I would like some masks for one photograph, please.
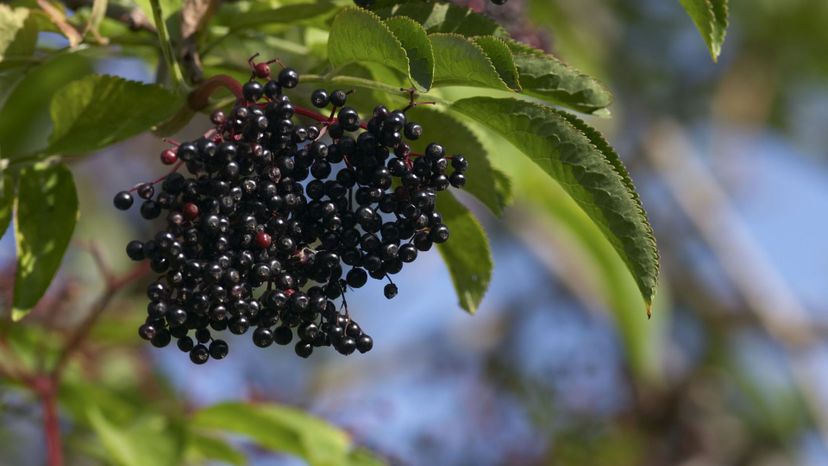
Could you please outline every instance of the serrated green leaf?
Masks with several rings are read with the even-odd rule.
[[[486,151],[477,138],[463,123],[453,116],[424,106],[418,106],[406,112],[410,119],[422,125],[426,134],[441,134],[440,140],[449,154],[461,154],[465,156],[469,163],[467,174],[467,183],[463,190],[470,193],[479,200],[497,216],[501,215],[504,208],[511,198],[511,186],[509,180],[503,173],[493,169],[486,155]],[[418,152],[423,152],[429,138],[422,138],[411,142],[412,149]]]
[[[640,292],[626,265],[600,229],[558,183],[550,183],[547,174],[541,170],[527,157],[508,156],[517,150],[512,144],[494,134],[475,128],[482,136],[483,143],[489,153],[493,154],[492,163],[508,174],[513,180],[515,203],[519,206],[529,202],[534,215],[525,221],[531,224],[537,223],[543,228],[533,229],[537,234],[545,235],[555,242],[556,249],[560,248],[562,257],[570,254],[577,263],[577,267],[569,267],[565,259],[555,261],[562,266],[559,272],[585,286],[585,292],[603,299],[610,310],[626,354],[631,373],[640,380],[653,384],[662,382],[662,365],[658,356],[662,354],[664,330],[669,326],[667,316],[661,313],[657,321],[642,325],[641,303]],[[522,229],[524,225],[520,216],[515,228]],[[668,306],[661,306],[662,312],[670,311]],[[544,243],[537,247],[549,247]],[[658,298],[664,298],[665,294],[659,294]]]
[[[409,61],[404,48],[391,30],[381,21],[379,17],[369,11],[355,8],[346,8],[336,16],[332,25],[328,41],[328,58],[336,68],[352,63],[372,62],[379,63],[409,75]]]
[[[521,85],[519,81],[518,71],[515,64],[511,50],[504,40],[493,36],[478,36],[471,39],[482,48],[492,63],[501,79],[512,89],[516,91],[521,91]]]
[[[107,75],[93,75],[68,83],[53,99],[50,108],[53,125],[53,130],[49,140],[48,152],[53,154],[62,153],[82,153],[99,149],[141,133],[166,120],[176,112],[183,100],[178,96],[157,85],[151,85]]]
[[[504,137],[559,183],[599,227],[621,257],[631,272],[648,307],[652,302],[658,275],[658,255],[652,230],[633,185],[620,159],[598,133],[573,116],[551,108],[511,99],[479,97],[461,100],[452,105],[452,110],[465,114]]]
[[[33,53],[37,38],[37,27],[36,20],[30,17],[30,10],[26,8],[13,8],[4,4],[0,4],[0,67],[5,68],[9,65],[6,60],[24,58],[28,57]]]
[[[487,236],[477,220],[469,210],[455,199],[451,192],[440,192],[437,201],[438,211],[442,214],[444,224],[448,227],[450,234],[449,241],[438,245],[438,249],[448,268],[457,294],[460,306],[469,313],[474,314],[487,291],[491,277],[493,263]]]
[[[541,99],[587,113],[591,113],[609,106],[612,101],[612,94],[594,79],[561,62],[556,58],[543,52],[516,41],[509,40],[508,44],[513,53],[514,61],[519,73],[520,82],[523,88],[523,93]]]
[[[495,35],[499,37],[508,37],[508,33],[493,20],[469,9],[448,3],[414,2],[404,2],[394,1],[395,5],[384,5],[379,1],[375,7],[376,13],[384,18],[395,16],[403,16],[408,17],[418,22],[430,33],[456,33],[468,37],[486,35]]]
[[[261,447],[297,456],[306,460],[312,466],[340,465],[345,463],[352,445],[351,439],[346,433],[317,418],[297,409],[274,404],[250,404],[229,402],[208,407],[197,412],[191,422],[194,427],[229,432],[246,436]]]
[[[728,0],[679,0],[681,4],[695,24],[699,32],[707,45],[712,58],[715,63],[721,52],[721,48],[724,42],[728,23]]]
[[[0,174],[0,237],[2,237],[8,228],[12,217],[14,197],[14,179],[10,176],[6,174]]]
[[[188,449],[186,454],[189,460],[188,463],[200,464],[211,460],[233,465],[238,466],[243,466],[247,464],[247,458],[243,453],[235,448],[226,441],[216,437],[195,432],[191,432],[187,447]]]
[[[430,89],[433,81],[434,73],[434,58],[431,43],[426,32],[421,25],[407,17],[393,17],[384,22],[401,44],[406,53],[409,64],[409,74],[411,78],[421,89],[426,91]]]
[[[28,153],[43,150],[47,142],[45,137],[51,125],[49,115],[49,104],[54,95],[69,81],[82,78],[93,71],[90,61],[83,55],[76,53],[68,53],[57,57],[47,62],[27,70],[25,79],[19,80],[14,88],[8,95],[0,112],[3,116],[0,120],[0,157],[13,159]]]
[[[66,166],[61,164],[47,167],[32,167],[21,171],[18,183],[18,195],[16,201],[16,209],[15,233],[18,256],[14,293],[12,318],[16,321],[24,317],[43,295],[47,289],[59,267],[74,230],[78,215],[78,199],[72,174]]]
[[[112,423],[97,409],[92,408],[88,413],[87,418],[107,453],[108,459],[118,466],[180,466],[185,442],[183,432],[168,424],[164,417],[155,417],[141,418],[134,420],[126,427],[116,425]]]
[[[471,40],[458,34],[436,33],[429,36],[434,51],[435,67],[434,86],[455,85],[485,87],[504,90],[510,90],[509,86],[500,77],[494,65],[482,48]]]

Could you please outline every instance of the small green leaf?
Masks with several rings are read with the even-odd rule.
[[[495,35],[501,37],[508,37],[508,33],[491,19],[466,8],[447,3],[412,2],[390,6],[383,5],[381,0],[376,7],[376,13],[384,18],[395,16],[403,16],[408,17],[421,24],[430,33],[456,33],[468,37],[486,35]],[[402,3],[395,1],[391,3]]]
[[[554,57],[524,44],[510,40],[508,44],[512,51],[524,94],[531,96],[587,113],[591,113],[609,106],[612,101],[612,94],[594,79],[563,63]]]
[[[424,106],[418,106],[407,112],[412,121],[416,121],[423,126],[425,134],[441,134],[440,140],[450,155],[461,154],[468,160],[467,183],[463,190],[471,194],[498,216],[502,214],[503,209],[511,199],[511,188],[508,178],[500,172],[492,168],[485,151],[477,137],[459,120],[450,114],[440,112]],[[411,143],[413,150],[422,152],[428,142],[428,138],[422,138]]]
[[[478,97],[461,100],[452,105],[452,110],[465,114],[504,137],[559,183],[600,228],[630,270],[648,307],[655,293],[659,264],[658,254],[653,233],[635,189],[620,159],[599,134],[573,116],[548,107],[511,99]]]
[[[483,49],[487,56],[491,61],[501,79],[512,89],[516,91],[521,91],[521,85],[519,81],[518,71],[515,64],[512,53],[506,42],[502,39],[492,36],[479,36],[472,39],[475,43]]]
[[[407,54],[409,65],[409,73],[414,83],[427,92],[431,87],[434,75],[434,58],[431,43],[426,32],[421,25],[407,17],[393,17],[384,22],[399,41]]]
[[[338,68],[351,63],[376,62],[409,75],[409,61],[404,48],[391,30],[381,21],[379,17],[369,11],[355,8],[346,8],[336,16],[332,25],[328,41],[328,53],[329,59],[334,66]]]
[[[36,20],[29,15],[30,11],[26,8],[12,8],[4,4],[0,4],[0,65],[5,66],[5,61],[9,59],[13,60],[15,59],[28,58],[33,53],[37,38],[37,27]]]
[[[435,59],[435,70],[434,85],[454,85],[484,87],[506,90],[510,90],[509,86],[500,77],[494,65],[481,47],[469,39],[457,34],[436,33],[429,36],[431,40]]]
[[[448,242],[438,245],[438,249],[448,268],[458,297],[460,306],[469,313],[475,313],[487,290],[490,282],[493,265],[491,253],[487,237],[484,230],[471,212],[454,198],[450,192],[440,192],[437,201],[438,209],[443,216],[443,222],[449,228],[450,236]]]
[[[229,402],[212,406],[198,411],[192,420],[193,427],[229,432],[246,436],[261,447],[297,456],[306,460],[311,466],[338,465],[345,463],[352,445],[351,440],[346,433],[317,418],[297,409],[274,404],[250,404]]]
[[[72,174],[66,166],[61,164],[43,168],[39,167],[28,168],[20,172],[16,212],[15,231],[18,256],[13,303],[12,319],[16,321],[24,317],[45,293],[59,267],[74,230],[78,215],[78,201]]]
[[[10,223],[13,210],[14,194],[14,179],[7,174],[0,174],[0,237],[2,237],[6,231]]]
[[[107,453],[108,459],[118,466],[180,466],[183,452],[184,440],[183,432],[168,424],[166,420],[160,416],[134,419],[128,426],[117,426],[104,416],[100,410],[93,408],[87,414],[90,424],[100,440]]]
[[[82,153],[99,149],[141,133],[166,120],[174,114],[182,103],[182,99],[160,86],[147,84],[106,75],[94,75],[68,83],[54,98],[50,106],[53,128],[48,149],[49,153]]]
[[[681,4],[695,24],[699,32],[707,45],[714,63],[718,58],[725,39],[726,32],[728,25],[728,0],[679,0]]]
[[[213,460],[237,466],[243,466],[247,464],[247,458],[243,453],[232,446],[226,441],[210,435],[192,432],[187,444],[188,450],[187,449],[188,464],[201,464],[209,460]]]

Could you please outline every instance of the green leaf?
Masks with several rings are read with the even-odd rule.
[[[78,216],[78,201],[72,174],[64,164],[45,167],[35,167],[22,170],[19,178],[18,195],[16,203],[16,238],[18,258],[14,292],[12,317],[16,321],[24,317],[44,294],[58,269],[73,232]]]
[[[454,85],[484,87],[506,90],[510,90],[508,85],[501,78],[492,62],[481,47],[469,39],[458,34],[436,33],[430,35],[435,59],[435,70],[434,85]]]
[[[225,441],[216,437],[195,432],[192,432],[187,445],[188,449],[187,453],[188,463],[194,463],[199,464],[203,463],[207,460],[216,460],[225,463],[237,466],[243,466],[247,464],[247,459],[245,455]]]
[[[332,25],[328,41],[328,53],[329,59],[334,66],[338,68],[351,63],[373,62],[380,63],[409,75],[409,60],[401,43],[390,29],[381,21],[379,17],[369,11],[355,8],[346,8],[336,16]]]
[[[217,430],[238,434],[248,437],[260,447],[297,456],[306,460],[311,466],[338,465],[345,463],[352,445],[348,434],[315,417],[309,415],[300,410],[275,404],[249,404],[234,402],[228,402],[215,405],[198,411],[192,420],[192,425],[197,428]]]
[[[644,383],[655,384],[663,382],[660,358],[663,353],[665,331],[669,326],[667,316],[669,305],[659,306],[658,302],[667,295],[659,294],[655,305],[659,307],[659,319],[642,326],[641,301],[639,289],[627,267],[600,229],[558,183],[550,183],[548,175],[542,171],[527,157],[516,157],[511,155],[517,151],[513,145],[486,130],[478,130],[489,153],[493,154],[492,163],[506,172],[513,180],[515,203],[519,206],[529,203],[533,213],[541,214],[526,218],[519,216],[514,228],[524,231],[526,221],[531,225],[537,223],[541,228],[533,229],[532,240],[537,233],[550,239],[539,245],[532,241],[538,248],[548,248],[550,243],[561,250],[555,261],[561,268],[558,272],[577,282],[585,294],[602,299],[610,310],[624,348],[631,373]],[[577,267],[568,266],[567,255],[577,262]]]
[[[521,85],[519,81],[518,71],[509,47],[504,40],[493,36],[479,36],[472,39],[475,43],[483,49],[487,56],[491,61],[501,79],[512,89],[516,91],[521,91]]]
[[[108,459],[118,466],[180,466],[184,443],[183,432],[168,424],[164,417],[158,416],[134,419],[125,427],[114,425],[97,408],[91,408],[87,415],[90,424],[100,440],[107,453]]]
[[[55,97],[50,106],[53,128],[48,149],[49,153],[79,153],[97,150],[148,130],[172,116],[183,102],[181,98],[160,86],[147,84],[106,75],[93,75],[67,84]]]
[[[426,32],[421,25],[407,17],[394,17],[385,21],[386,25],[400,42],[406,53],[409,64],[409,74],[414,83],[418,85],[422,90],[430,90],[434,75],[434,58],[431,43]]]
[[[591,113],[609,106],[612,101],[612,94],[594,79],[563,63],[554,57],[524,44],[514,41],[508,41],[513,55],[524,94],[571,108],[586,113]]]
[[[14,194],[14,179],[7,174],[0,174],[0,238],[2,237],[8,228],[11,218],[13,210]]]
[[[707,45],[714,63],[718,58],[725,39],[726,32],[728,25],[728,0],[679,0],[681,4],[695,24],[699,32]]]
[[[655,290],[658,272],[658,254],[653,233],[633,184],[618,156],[598,133],[573,116],[548,107],[511,99],[478,97],[461,100],[452,105],[452,110],[465,114],[504,137],[559,183],[600,228],[630,270],[649,309]]]
[[[5,62],[10,59],[24,59],[29,57],[33,53],[37,38],[37,27],[35,19],[30,17],[30,11],[26,8],[13,8],[4,4],[0,4],[0,62]]]
[[[24,79],[20,80],[7,97],[1,111],[3,116],[0,120],[0,157],[12,159],[28,153],[44,149],[47,142],[45,137],[51,126],[48,109],[52,97],[69,81],[85,76],[94,71],[90,62],[86,57],[77,53],[66,53],[28,70]]]
[[[451,114],[443,113],[424,106],[419,106],[407,111],[409,117],[423,126],[426,134],[441,134],[440,140],[450,155],[461,154],[465,156],[469,163],[467,174],[467,183],[463,190],[470,193],[492,211],[495,215],[500,216],[511,198],[511,186],[508,178],[500,172],[493,169],[486,155],[486,151],[478,139],[467,127]],[[427,137],[411,143],[412,149],[418,152],[423,152],[427,143]]]
[[[456,33],[468,37],[486,35],[495,35],[501,37],[508,37],[508,33],[491,19],[466,8],[447,3],[413,2],[406,3],[394,1],[393,3],[404,3],[391,6],[382,5],[379,1],[376,8],[376,13],[384,18],[395,16],[403,16],[411,18],[421,24],[430,33]]]
[[[454,198],[450,192],[440,192],[438,196],[437,203],[439,212],[443,215],[443,222],[449,228],[450,236],[449,241],[438,245],[438,249],[448,268],[458,297],[460,306],[469,313],[474,314],[487,290],[490,282],[493,265],[491,253],[487,237],[484,230],[471,212]]]

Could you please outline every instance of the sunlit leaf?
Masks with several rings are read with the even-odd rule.
[[[721,52],[721,48],[724,42],[728,23],[728,0],[679,0],[681,4],[695,24],[699,32],[707,45],[713,60],[716,61]]]
[[[510,90],[509,86],[501,78],[491,60],[482,48],[470,39],[457,34],[437,33],[430,35],[435,59],[435,70],[434,85],[455,85],[485,87],[506,90]]]
[[[228,402],[208,407],[197,412],[190,423],[197,428],[239,434],[249,438],[260,447],[297,456],[306,460],[311,466],[334,465],[345,464],[352,446],[352,441],[346,433],[317,418],[297,409],[275,404],[251,404]]]
[[[394,17],[385,21],[386,26],[390,29],[401,44],[407,54],[409,65],[409,74],[414,82],[423,90],[429,90],[432,84],[434,75],[434,58],[431,43],[425,30],[417,23],[409,18],[403,17]]]
[[[481,97],[461,100],[452,105],[452,110],[467,115],[505,138],[532,160],[562,186],[599,227],[629,268],[649,309],[655,290],[658,273],[658,255],[652,230],[633,185],[620,159],[598,133],[573,116],[548,107],[510,99]]]
[[[147,84],[107,75],[92,75],[85,78],[69,83],[55,96],[50,107],[53,128],[48,149],[49,153],[81,153],[99,149],[144,132],[173,115],[181,105],[182,99],[160,86]]]
[[[487,290],[491,277],[493,262],[487,236],[474,215],[448,192],[443,192],[438,195],[438,211],[442,214],[444,223],[450,230],[450,241],[437,246],[448,268],[457,294],[460,306],[469,313],[475,313]]]
[[[51,166],[27,168],[20,173],[16,206],[15,233],[18,255],[13,304],[13,319],[18,320],[25,316],[44,294],[59,267],[74,230],[78,215],[78,203],[76,190],[72,174],[64,164]]]

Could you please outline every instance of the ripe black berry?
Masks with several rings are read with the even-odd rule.
[[[346,104],[347,98],[347,93],[342,90],[335,90],[330,96],[330,103],[337,107],[342,107]]]
[[[278,78],[278,82],[281,87],[286,88],[295,88],[299,81],[299,75],[294,69],[290,68],[285,68],[280,71]]]
[[[326,90],[322,89],[317,89],[312,93],[311,98],[311,102],[315,107],[320,108],[324,108],[329,104],[330,100],[329,96]]]
[[[208,349],[203,345],[199,344],[194,347],[189,353],[190,359],[193,363],[198,364],[203,364],[207,362],[210,356]]]
[[[390,283],[384,286],[384,296],[388,299],[393,299],[398,293],[398,289],[396,285],[392,283]]]
[[[122,210],[128,210],[132,205],[134,201],[133,196],[129,192],[125,191],[121,191],[114,196],[113,203],[117,209]]]

